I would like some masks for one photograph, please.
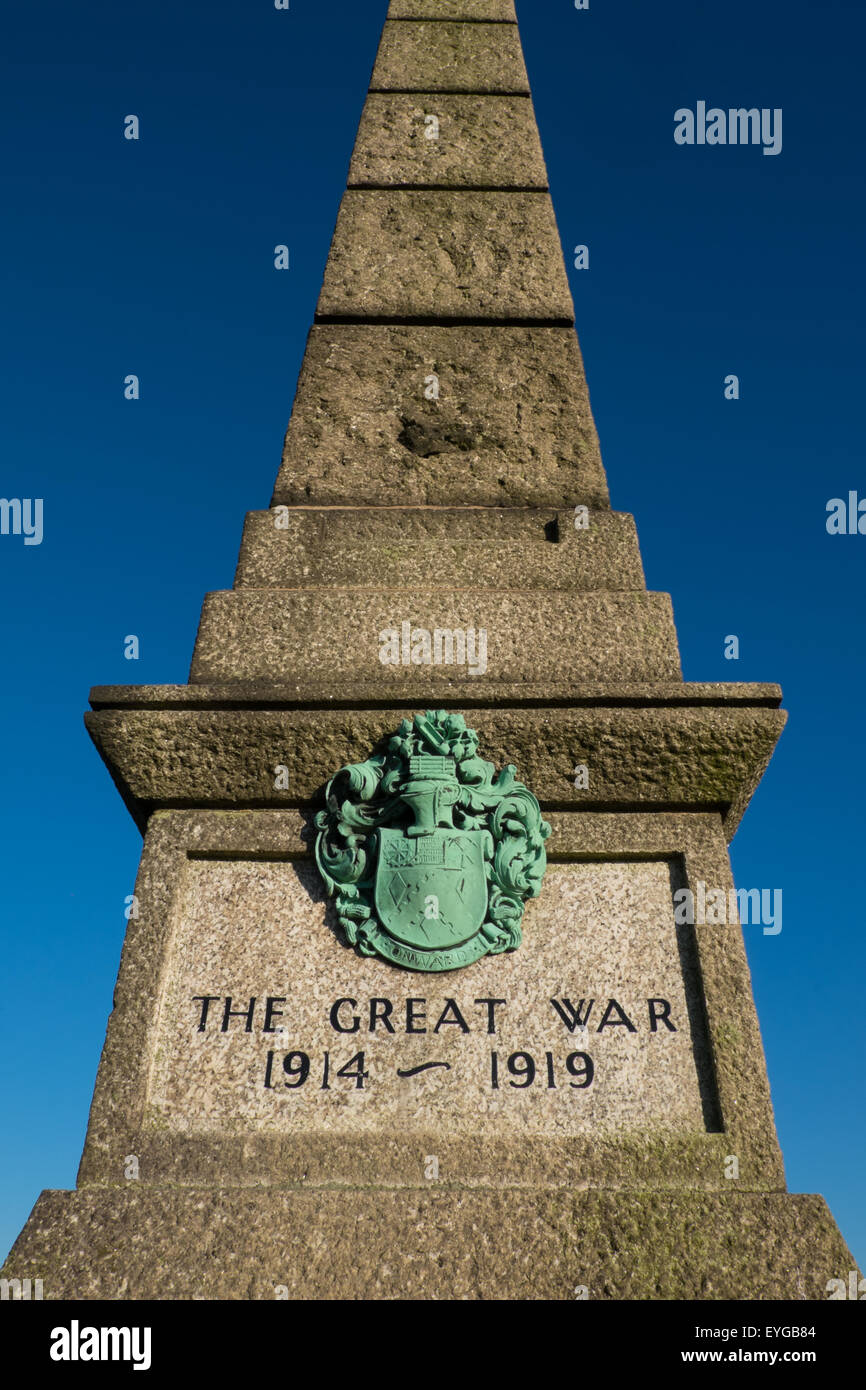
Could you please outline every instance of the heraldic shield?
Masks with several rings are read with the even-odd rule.
[[[447,950],[462,946],[479,932],[487,914],[488,896],[486,865],[493,856],[493,842],[489,832],[436,829],[422,836],[408,838],[402,830],[382,829],[376,832],[378,847],[374,900],[377,913],[386,931],[398,941],[421,950]]]
[[[366,955],[376,954],[397,965],[417,971],[445,971],[464,967],[484,955],[516,949],[522,942],[521,925],[525,901],[539,893],[546,866],[544,843],[550,832],[534,796],[516,778],[512,765],[499,772],[477,755],[478,737],[459,714],[436,710],[404,721],[387,743],[387,752],[374,754],[366,763],[346,766],[331,780],[326,793],[327,809],[317,815],[316,861],[329,894],[335,897],[338,919],[349,943]]]

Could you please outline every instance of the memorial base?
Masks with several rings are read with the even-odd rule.
[[[822,1197],[778,1193],[684,1194],[513,1188],[499,1190],[433,1187],[422,1188],[256,1188],[106,1187],[42,1193],[1,1274],[5,1279],[41,1279],[44,1299],[99,1300],[449,1299],[564,1300],[826,1300],[831,1279],[849,1284],[854,1262]]]

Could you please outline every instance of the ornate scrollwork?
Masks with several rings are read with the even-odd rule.
[[[432,711],[403,721],[384,751],[362,763],[343,767],[327,785],[326,808],[317,815],[316,861],[348,941],[366,955],[378,954],[414,969],[443,970],[469,963],[484,954],[516,949],[522,942],[521,924],[526,899],[538,896],[546,866],[545,842],[550,833],[534,796],[517,778],[511,764],[499,772],[478,754],[479,738],[458,712]],[[387,864],[382,862],[381,845],[388,844]],[[448,905],[440,914],[440,900]]]

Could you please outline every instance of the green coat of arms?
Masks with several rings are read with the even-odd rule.
[[[550,833],[534,795],[516,779],[513,765],[496,775],[494,765],[477,756],[478,736],[459,714],[438,710],[403,721],[384,754],[374,755],[365,763],[343,767],[327,786],[327,809],[317,815],[316,861],[330,895],[335,896],[338,917],[348,941],[366,955],[379,955],[394,963],[418,971],[446,971],[468,965],[485,954],[515,949],[522,943],[521,924],[526,899],[538,896],[546,867],[545,842]]]

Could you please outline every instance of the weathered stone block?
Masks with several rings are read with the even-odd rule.
[[[574,1300],[576,1286],[586,1287],[591,1300],[824,1300],[827,1281],[857,1268],[822,1197],[776,1193],[653,1193],[534,1191],[523,1186],[502,1190],[468,1190],[443,1182],[413,1189],[377,1190],[367,1185],[340,1189],[138,1187],[43,1192],[3,1271],[6,1276],[43,1278],[46,1300],[273,1300],[280,1285],[292,1300]]]
[[[348,185],[438,185],[458,187],[547,189],[547,175],[531,101],[527,97],[439,95],[370,94],[365,106],[350,168]],[[430,125],[428,118],[435,117],[437,126]]]
[[[506,507],[608,506],[608,495],[580,350],[573,330],[565,328],[326,325],[312,328],[273,497],[274,504],[318,504],[326,506],[428,505]]]
[[[629,805],[719,810],[730,840],[780,736],[787,716],[771,704],[724,703],[724,693],[737,687],[718,687],[718,702],[697,703],[696,693],[714,687],[622,687],[589,697],[585,690],[546,684],[527,688],[544,710],[497,708],[497,703],[520,698],[520,688],[483,685],[479,693],[494,707],[472,706],[465,683],[443,697],[460,707],[481,736],[488,757],[500,766],[515,761],[543,806],[603,806],[623,812]],[[139,824],[155,807],[175,805],[281,805],[287,793],[275,791],[273,767],[287,765],[293,805],[317,804],[336,764],[363,761],[406,715],[425,707],[431,690],[400,688],[393,709],[293,709],[304,675],[295,675],[296,684],[268,688],[249,683],[218,686],[111,688],[93,691],[94,711],[85,716],[88,729]],[[323,705],[345,701],[354,683],[320,683],[317,696]],[[582,762],[592,770],[588,789],[575,788],[574,766]],[[382,687],[370,680],[357,698],[381,699]]]
[[[478,93],[503,92],[528,94],[529,85],[517,26],[507,24],[444,22],[439,20],[428,22],[386,22],[371,81],[371,90],[408,90],[425,92],[450,91]]]
[[[404,19],[498,21],[516,23],[516,15],[513,0],[391,0],[387,16],[389,20]]]
[[[388,699],[389,687],[414,669],[433,691],[442,679],[476,689],[485,679],[528,683],[546,673],[561,679],[622,681],[675,680],[681,676],[676,635],[667,594],[584,593],[564,595],[556,593],[333,589],[317,591],[281,590],[241,590],[209,594],[205,599],[189,681],[277,680],[288,671],[326,672],[332,681],[378,679],[382,698]],[[444,647],[439,661],[435,633],[457,634],[450,657]],[[391,633],[391,656],[385,661],[384,631]],[[431,660],[423,649],[424,637],[412,638],[412,633],[427,634]],[[411,661],[407,640],[421,656]]]
[[[520,545],[542,550],[552,543],[568,548],[578,544],[572,512],[559,512],[550,507],[431,506],[333,507],[283,506],[270,511],[249,513],[249,520],[268,516],[272,525],[286,525],[299,545],[308,546],[316,540],[321,548],[332,550],[340,546],[388,544],[401,540],[410,543],[473,543],[503,547]],[[590,513],[591,522],[590,533],[595,525],[607,526],[609,517],[622,523],[625,514],[599,510]]]
[[[248,513],[234,587],[309,588],[327,586],[343,588],[376,586],[516,590],[639,590],[645,587],[634,522],[630,516],[604,511],[592,512],[589,530],[575,531],[570,513],[563,516],[563,540],[557,543],[546,539],[543,521],[536,521],[536,532],[531,538],[509,539],[487,529],[487,519],[510,514],[489,509],[461,513],[433,512],[408,513],[400,509],[377,509],[380,531],[372,533],[365,512],[342,512],[342,524],[334,523],[335,512],[300,509],[284,514],[278,511]],[[426,537],[409,539],[405,528],[412,517],[438,521]],[[467,533],[466,522],[475,522],[475,534]]]
[[[458,319],[573,323],[573,307],[551,202],[547,193],[369,190],[349,189],[343,197],[317,310],[318,319]]]

